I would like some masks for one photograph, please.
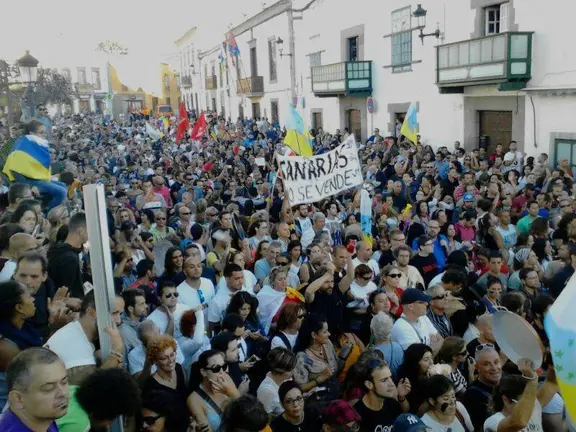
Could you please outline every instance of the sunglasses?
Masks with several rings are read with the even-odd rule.
[[[177,298],[179,297],[179,293],[178,292],[174,292],[174,293],[165,294],[165,297],[169,299],[170,298],[175,297],[173,298]]]
[[[158,217],[154,219],[157,220],[166,220],[165,216],[164,218],[162,217]]]
[[[485,343],[477,346],[475,350],[476,352],[480,352],[485,349],[493,349],[495,348],[494,344],[489,343]]]
[[[431,299],[435,300],[442,300],[446,298],[447,296],[447,294],[443,294],[436,296]]]
[[[397,273],[399,274],[388,274],[387,276],[391,278],[399,278],[397,279],[401,278],[401,274]]]
[[[143,422],[150,426],[154,425],[155,424],[157,420],[161,418],[161,415],[156,415],[158,416],[147,416],[142,418]]]
[[[218,373],[221,371],[227,372],[228,368],[228,365],[226,364],[222,365],[216,365],[209,367],[204,368],[214,373]]]
[[[371,275],[365,275],[361,276],[360,275],[361,279],[368,281],[370,281],[372,279],[372,275],[370,274]]]
[[[191,215],[191,212],[185,212],[180,214],[183,216],[186,215]]]

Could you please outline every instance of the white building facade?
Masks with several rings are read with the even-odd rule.
[[[559,13],[570,8],[569,0],[558,0],[553,8],[548,3],[513,0],[429,0],[421,5],[427,12],[425,28],[414,15],[419,5],[401,0],[357,0],[352,4],[343,0],[316,1],[304,12],[290,12],[296,2],[280,0],[230,30],[234,33],[240,52],[237,68],[226,55],[229,73],[220,79],[219,55],[226,30],[222,31],[222,40],[210,47],[198,47],[203,56],[199,60],[203,96],[197,107],[224,110],[227,117],[265,117],[283,124],[289,103],[297,102],[298,109],[308,126],[333,131],[346,128],[364,141],[377,127],[383,135],[396,133],[395,123],[402,120],[411,102],[418,103],[420,131],[424,142],[435,148],[459,141],[469,150],[485,144],[490,153],[499,142],[506,147],[514,139],[528,155],[548,153],[552,162],[562,158],[576,161],[576,56],[572,55],[563,30],[568,27],[569,14]],[[368,96],[375,101],[376,110],[371,115],[366,107]],[[291,32],[291,16],[296,18]]]
[[[107,66],[105,62],[93,61],[84,65],[76,66],[64,66],[57,68],[58,72],[68,78],[75,88],[78,96],[73,102],[73,113],[88,112],[94,112],[105,113],[107,108],[108,83]]]
[[[183,100],[188,111],[199,110],[199,100],[201,89],[201,85],[198,71],[199,69],[197,45],[197,28],[193,27],[177,40],[175,42],[177,51],[176,68],[178,72],[180,85],[181,99]]]

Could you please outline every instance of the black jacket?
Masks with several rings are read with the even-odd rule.
[[[48,274],[57,289],[61,287],[67,287],[71,297],[83,299],[84,294],[83,282],[79,256],[80,250],[73,247],[69,243],[61,242],[54,245],[49,249],[47,254],[48,262]]]

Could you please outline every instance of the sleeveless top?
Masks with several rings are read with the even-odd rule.
[[[206,409],[206,415],[211,431],[219,431],[221,424],[221,409],[219,413],[213,405],[218,405],[210,397],[206,392],[202,385],[200,385],[199,389],[196,391],[203,401]]]

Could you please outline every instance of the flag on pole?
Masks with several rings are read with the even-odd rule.
[[[363,189],[361,191],[360,212],[361,226],[363,237],[364,242],[368,243],[368,244],[371,249],[373,244],[372,229],[372,201],[369,194],[367,190]]]
[[[576,303],[576,273],[570,279],[558,297],[545,316],[544,324],[550,343],[550,349],[552,356],[556,374],[556,379],[567,411],[573,422],[576,421],[576,321],[574,318],[573,308]]]
[[[202,112],[199,119],[197,120],[192,129],[191,134],[190,134],[192,139],[198,141],[204,136],[207,130],[207,125],[206,121],[205,114],[206,113]]]
[[[289,104],[289,109],[288,118],[286,123],[287,133],[284,139],[284,144],[291,148],[297,155],[304,156],[313,156],[313,151],[311,143],[313,138],[305,128],[303,120],[293,105]]]
[[[146,129],[146,133],[152,138],[157,141],[158,140],[162,137],[161,132],[149,123],[146,123],[145,127]]]
[[[418,106],[416,102],[412,102],[405,117],[404,121],[401,128],[401,134],[403,135],[415,144],[417,143],[417,134],[419,133],[418,112]]]
[[[224,48],[222,48],[218,57],[219,62],[221,70],[224,74],[226,65],[225,62],[226,62],[225,53],[223,49]]]
[[[176,134],[176,144],[180,144],[180,143],[186,132],[190,128],[190,124],[184,103],[181,101],[179,109],[179,117],[178,126]]]
[[[234,35],[231,31],[226,34],[226,42],[228,49],[228,51],[232,59],[232,62],[234,66],[236,65],[235,61],[240,54],[240,51]]]

